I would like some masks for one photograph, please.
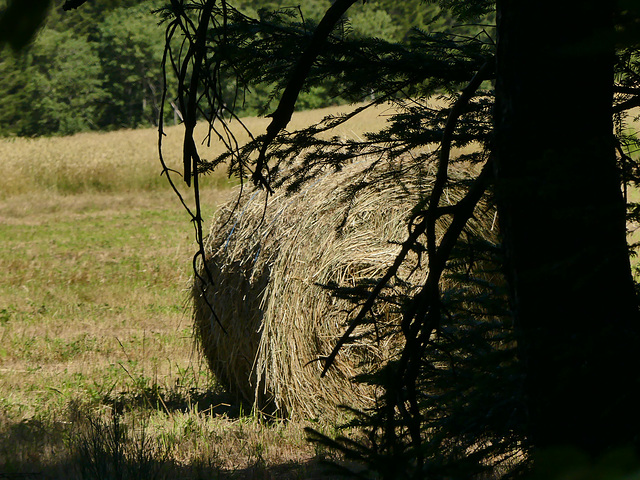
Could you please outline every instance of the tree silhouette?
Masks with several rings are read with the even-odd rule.
[[[188,115],[184,177],[187,182],[224,161],[236,175],[270,191],[281,184],[285,168],[293,189],[325,169],[367,154],[398,163],[412,151],[414,160],[435,167],[435,185],[424,205],[415,206],[406,242],[390,270],[359,301],[359,311],[325,363],[325,374],[359,325],[371,321],[371,310],[409,251],[424,251],[430,274],[417,295],[405,301],[400,326],[406,344],[400,357],[383,368],[375,379],[387,392],[375,412],[362,412],[356,422],[372,434],[367,445],[313,435],[358,458],[365,458],[387,478],[449,475],[458,468],[477,473],[517,454],[526,458],[535,450],[570,444],[596,457],[617,446],[635,445],[638,420],[631,393],[637,382],[638,308],[629,262],[621,171],[629,178],[634,169],[624,148],[625,111],[637,104],[636,43],[628,31],[636,12],[602,1],[526,4],[442,1],[461,20],[477,24],[458,31],[415,31],[402,43],[351,37],[338,27],[355,0],[336,0],[316,27],[282,12],[256,19],[246,18],[226,2],[207,1],[201,6],[175,1],[167,12],[170,32],[181,30],[191,47],[176,65],[182,80],[181,98]],[[468,256],[460,260],[464,228],[480,199],[491,191],[498,206],[504,257],[491,251],[489,262],[500,262],[507,279],[508,313],[502,315],[499,289],[493,291],[496,306],[487,300],[472,314],[461,315],[475,299],[451,301],[441,282],[459,260],[472,272],[475,264]],[[249,88],[256,78],[277,85],[272,97],[279,101],[265,134],[209,163],[199,158],[192,135],[197,109],[209,120],[212,134],[225,138],[223,109],[219,98],[221,71],[233,71],[239,88]],[[393,102],[398,110],[386,129],[356,141],[325,140],[317,135],[351,117],[330,118],[301,132],[285,132],[300,90],[322,84],[347,99],[378,104]],[[475,166],[476,175],[461,202],[444,208],[441,201],[451,166],[462,161]],[[451,369],[464,365],[464,374],[443,374],[434,367],[448,354]],[[427,101],[440,93],[448,95],[449,105],[436,109]],[[436,240],[434,224],[445,217],[450,223],[444,236]],[[452,157],[453,147],[480,145],[471,153]],[[476,27],[496,13],[497,34],[490,25]],[[198,22],[190,23],[186,8],[198,11]],[[482,342],[467,333],[475,329]],[[437,147],[425,154],[424,145]]]
[[[636,439],[639,415],[630,392],[637,387],[639,363],[636,354],[640,324],[625,235],[625,209],[619,169],[616,163],[612,108],[616,54],[614,3],[590,1],[554,3],[537,1],[535,5],[499,3],[496,102],[496,191],[506,254],[512,310],[517,323],[521,361],[526,364],[526,387],[529,439],[537,446],[571,444],[597,455],[614,446],[630,444]],[[539,36],[541,21],[545,25],[543,34]]]
[[[637,221],[640,210],[626,200],[626,187],[637,180],[637,165],[630,154],[637,142],[628,131],[628,110],[640,105],[639,39],[635,30],[640,13],[633,1],[578,0],[529,2],[440,0],[439,4],[467,27],[415,30],[400,43],[350,35],[344,17],[357,0],[335,0],[317,25],[287,9],[249,18],[225,0],[172,0],[164,10],[168,40],[162,65],[175,71],[180,81],[177,99],[185,119],[183,180],[193,186],[197,205],[193,214],[200,248],[193,261],[205,260],[198,186],[199,176],[223,164],[239,178],[272,192],[287,180],[292,190],[326,171],[363,156],[394,166],[399,181],[408,167],[436,173],[430,197],[412,208],[407,237],[393,266],[355,301],[359,311],[325,363],[325,374],[359,325],[375,321],[372,311],[377,302],[389,300],[382,292],[408,254],[417,251],[430,270],[416,296],[399,300],[403,314],[398,326],[406,343],[400,355],[367,380],[385,390],[376,409],[354,413],[354,423],[369,435],[367,442],[309,434],[368,464],[384,478],[465,478],[489,470],[513,475],[526,470],[538,451],[571,445],[594,459],[618,447],[638,447],[638,410],[633,397],[638,381],[638,308],[626,240],[626,222]],[[259,83],[273,84],[271,122],[265,133],[239,148],[228,126],[235,109],[225,96],[231,80],[238,93]],[[299,132],[285,131],[301,91],[318,86],[351,101],[367,101],[350,115],[332,117]],[[387,127],[362,139],[343,140],[320,135],[375,105],[392,103],[396,109]],[[487,198],[497,203],[503,245],[499,250],[465,238],[465,224],[476,214],[479,201]],[[208,120],[211,135],[227,143],[230,151],[214,160],[201,159],[193,135],[195,122]],[[446,188],[465,188],[461,201],[450,206],[441,202]],[[487,281],[486,271],[500,265],[508,287]],[[463,165],[476,176],[463,181],[448,174],[454,164]],[[443,287],[443,276],[460,278],[460,292]],[[443,237],[437,238],[434,225],[443,220],[449,224]],[[181,38],[181,49],[171,49],[171,40]],[[455,155],[456,147],[475,147]],[[431,99],[445,96],[444,106]],[[496,15],[497,29],[488,21]],[[473,283],[481,289],[464,289]]]

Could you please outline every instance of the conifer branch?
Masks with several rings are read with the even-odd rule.
[[[164,121],[164,110],[166,103],[168,87],[167,80],[167,61],[170,56],[171,40],[178,26],[184,27],[179,16],[168,25],[165,34],[165,45],[161,62],[162,82],[162,92],[160,106],[160,113],[158,121],[158,154],[162,169],[162,174],[166,176],[168,183],[191,218],[195,226],[198,249],[192,260],[194,275],[201,285],[214,284],[213,276],[206,261],[205,254],[204,238],[202,230],[202,219],[199,188],[197,175],[195,176],[194,191],[196,206],[195,214],[189,207],[171,177],[170,172],[174,171],[166,164],[163,153]],[[204,301],[211,313],[212,317],[225,334],[227,332],[206,295],[206,291],[203,287],[201,294]],[[197,267],[197,259],[202,257],[202,265],[207,278],[203,278]],[[176,66],[172,63],[174,70]]]
[[[62,7],[64,11],[68,11],[72,9],[76,9],[85,3],[88,0],[66,0]]]
[[[326,357],[321,375],[325,376],[343,345],[346,344],[354,330],[363,323],[366,316],[391,278],[395,275],[407,256],[414,248],[418,238],[426,232],[428,245],[429,273],[425,284],[417,299],[422,301],[413,302],[413,308],[403,321],[404,324],[409,315],[412,319],[417,312],[418,305],[424,305],[424,297],[437,286],[453,247],[457,241],[464,226],[471,216],[475,207],[486,189],[492,170],[492,162],[488,160],[465,197],[454,206],[442,210],[438,205],[448,178],[448,167],[453,137],[459,118],[464,109],[493,68],[493,63],[488,61],[480,69],[465,88],[461,95],[451,108],[442,138],[438,170],[426,216],[413,230],[403,244],[400,252],[392,265],[377,283],[355,318],[337,342],[331,353]],[[447,230],[440,246],[436,248],[435,235],[435,221],[445,213],[452,213],[453,221]]]
[[[636,107],[640,106],[640,96],[637,96],[622,102],[618,104],[613,105],[612,110],[612,114],[618,114]]]
[[[429,261],[436,256],[436,233],[435,225],[439,216],[438,211],[440,200],[444,191],[445,186],[448,180],[448,168],[450,161],[450,155],[455,131],[459,118],[462,114],[465,107],[473,97],[482,83],[493,68],[493,61],[488,61],[482,66],[462,92],[460,96],[456,101],[449,112],[442,136],[438,166],[434,183],[429,202],[426,219],[427,250]]]
[[[191,185],[191,177],[192,173],[197,175],[197,166],[199,162],[199,158],[193,137],[193,133],[196,125],[197,107],[198,96],[197,95],[201,66],[206,50],[206,34],[210,19],[216,0],[208,0],[203,7],[199,23],[195,35],[195,43],[190,46],[190,53],[193,57],[192,74],[188,94],[188,102],[186,106],[185,117],[185,131],[183,149],[184,180],[188,187]],[[187,58],[191,57],[188,53]]]
[[[262,172],[266,164],[266,152],[278,133],[286,127],[290,120],[299,94],[310,72],[312,66],[333,29],[347,11],[357,0],[337,0],[327,11],[315,30],[310,42],[296,64],[278,105],[277,109],[271,114],[272,120],[267,129],[259,154],[253,177],[254,183],[265,188],[271,193],[273,192],[269,184],[269,180],[265,178]]]
[[[412,308],[405,317],[415,316],[419,304],[426,305],[430,303],[425,301],[428,293],[440,279],[452,250],[467,222],[473,216],[473,211],[489,184],[493,173],[493,163],[490,158],[485,164],[481,172],[472,185],[467,194],[448,212],[453,212],[453,218],[452,223],[447,230],[436,252],[434,261],[430,263],[430,269],[424,286],[417,298],[418,302],[414,302]],[[391,278],[395,275],[420,236],[424,233],[428,225],[425,218],[419,224],[415,226],[409,237],[403,242],[401,250],[392,265],[378,282],[359,311],[356,317],[336,343],[331,353],[325,358],[321,377],[324,377],[334,362],[340,350],[350,339],[351,335],[357,327],[363,324],[366,315],[372,308],[379,295]]]

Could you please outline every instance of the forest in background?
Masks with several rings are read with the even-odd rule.
[[[101,131],[156,126],[159,115],[162,86],[161,62],[163,53],[165,29],[160,17],[150,12],[166,3],[161,0],[93,0],[79,9],[68,12],[62,12],[63,0],[56,0],[45,25],[33,43],[23,51],[16,53],[5,47],[0,53],[0,136],[22,136],[67,135],[87,130]],[[397,2],[390,0],[375,0],[356,6],[344,23],[344,34],[373,36],[390,41],[401,41],[412,28],[440,29],[449,26],[449,18],[441,15],[440,6],[416,0]],[[331,0],[307,0],[303,2],[287,0],[244,0],[237,4],[247,16],[257,17],[276,10],[299,19],[302,27],[311,27],[319,21]],[[230,81],[226,93],[238,116],[263,115],[271,97],[272,86],[253,82],[241,87]],[[327,88],[314,87],[301,95],[297,108],[303,110],[345,103],[347,100],[333,94]],[[174,123],[180,122],[180,114],[176,110],[167,112],[165,122]],[[169,77],[169,92],[173,91]],[[0,8],[7,4],[1,0]]]

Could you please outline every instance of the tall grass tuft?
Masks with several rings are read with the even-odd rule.
[[[122,480],[135,479],[160,480],[167,477],[170,454],[168,445],[151,436],[148,431],[148,419],[143,418],[129,417],[128,421],[119,413],[115,409],[111,409],[111,414],[105,419],[96,416],[78,415],[76,422],[76,430],[71,436],[70,447],[80,478],[95,480]]]

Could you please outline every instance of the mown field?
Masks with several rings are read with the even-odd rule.
[[[259,421],[226,396],[201,360],[193,340],[188,297],[194,241],[189,218],[161,175],[154,130],[139,130],[56,138],[0,140],[0,353],[0,477],[65,478],[311,478],[323,474],[318,461],[331,453],[305,441],[302,423]],[[202,193],[206,219],[226,196],[232,183],[221,173],[205,179]],[[171,166],[179,165],[181,130],[180,126],[170,128],[164,143]],[[380,111],[338,133],[347,136],[374,128],[385,120]],[[299,113],[293,126],[307,124],[328,111]],[[247,119],[248,125],[257,133],[267,125],[265,119]],[[213,156],[220,147],[214,144],[206,155]],[[315,428],[333,428],[316,422]]]
[[[56,138],[0,140],[0,417],[0,478],[146,479],[179,478],[299,479],[328,478],[321,461],[334,454],[305,440],[304,422],[260,421],[227,396],[211,376],[194,345],[188,299],[194,241],[190,219],[160,173],[155,130],[139,130]],[[210,217],[234,184],[221,173],[205,179],[202,193],[205,218]],[[386,116],[381,109],[335,133],[349,137],[380,127]],[[173,168],[180,164],[180,126],[168,129],[165,154]],[[327,110],[297,114],[293,121],[293,129],[326,115]],[[268,123],[263,119],[246,119],[251,129],[259,133]],[[311,426],[332,433],[333,426],[314,421]],[[221,148],[214,144],[204,157],[213,156]]]

